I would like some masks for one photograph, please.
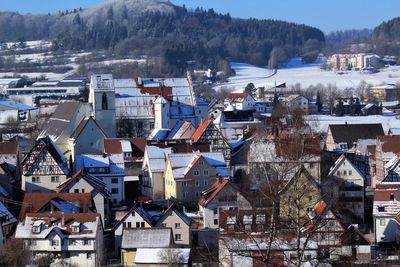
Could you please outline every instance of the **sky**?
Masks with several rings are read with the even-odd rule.
[[[184,4],[188,8],[202,7],[205,9],[213,8],[216,12],[225,13],[229,12],[232,17],[268,19],[276,19],[304,24],[316,27],[322,30],[326,33],[337,30],[354,29],[373,28],[382,22],[393,18],[399,16],[400,4],[400,0],[171,0],[172,3],[181,6]],[[22,13],[47,13],[56,12],[60,10],[72,9],[81,7],[86,8],[108,0],[66,0],[62,1],[58,0],[0,0],[0,11],[16,11]]]

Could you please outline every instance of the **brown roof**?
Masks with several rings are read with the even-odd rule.
[[[329,125],[333,138],[335,143],[347,143],[348,148],[351,148],[358,139],[374,139],[378,136],[382,136],[385,135],[383,128],[381,123],[375,124],[349,124],[346,122],[345,124]]]
[[[1,142],[0,143],[0,154],[17,154],[17,146],[18,146],[16,141],[3,141]]]
[[[193,142],[197,142],[206,130],[209,125],[210,125],[211,121],[211,119],[206,119],[208,120],[205,120],[201,123],[192,136],[192,138]]]
[[[105,153],[112,154],[119,154],[123,153],[122,147],[120,141],[125,140],[129,141],[131,143],[132,149],[132,158],[139,159],[139,158],[143,158],[145,150],[147,144],[147,140],[144,138],[107,138],[105,139],[104,140],[104,149]]]
[[[400,189],[389,189],[387,190],[375,190],[374,195],[374,201],[390,201],[390,197],[392,193],[393,194],[395,199],[398,200],[399,200],[399,197]]]
[[[400,136],[377,136],[378,140],[382,143],[382,151],[385,152],[391,152],[396,153],[400,152]]]
[[[225,99],[228,99],[234,101],[241,101],[248,96],[250,95],[246,92],[243,93],[230,93],[225,96]]]
[[[80,213],[86,213],[90,212],[90,208],[92,203],[92,197],[91,193],[26,193],[23,200],[23,204],[20,213],[20,220],[22,221],[25,217],[27,213],[39,213],[42,208],[52,200],[57,199],[61,199],[65,201],[71,202],[75,204],[80,207]]]
[[[211,186],[211,187],[204,191],[202,197],[198,200],[198,204],[204,207],[208,205],[219,193],[229,182],[229,179],[225,179],[220,182],[221,181],[218,181]]]
[[[310,135],[309,136],[305,136],[298,138],[296,137],[292,137],[280,139],[281,138],[275,139],[276,156],[286,158],[292,160],[297,160],[303,157],[312,156],[317,156],[321,155],[320,141],[319,136],[314,136]]]

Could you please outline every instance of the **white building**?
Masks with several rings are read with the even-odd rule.
[[[292,110],[299,109],[306,113],[308,113],[309,104],[309,100],[305,97],[300,95],[294,94],[295,95],[290,95],[285,98],[284,102],[289,110]]]
[[[232,106],[237,110],[254,110],[254,109],[256,102],[255,100],[250,94],[246,93],[231,93],[227,95],[226,94],[224,101],[224,106],[227,107],[231,105]]]
[[[89,103],[92,103],[95,118],[101,128],[109,138],[116,137],[116,121],[115,92],[115,88],[113,79],[112,75],[108,74],[104,74],[100,75],[92,75],[91,79],[89,97]]]
[[[103,255],[103,230],[99,214],[93,213],[63,214],[61,213],[48,214],[50,215],[38,214],[28,214],[23,221],[18,224],[16,229],[15,238],[24,240],[26,245],[33,253],[34,259],[38,259],[42,256],[50,256],[53,260],[52,266],[57,266],[65,264],[82,267],[101,266]]]
[[[83,170],[87,173],[99,179],[105,183],[107,188],[111,194],[111,199],[114,204],[118,204],[125,199],[124,176],[125,178],[124,164],[124,160],[123,155],[119,154],[103,155],[85,154],[77,155],[75,164],[76,166],[76,170]]]
[[[1,100],[0,98],[0,110],[1,114],[0,119],[0,124],[16,123],[23,122],[31,122],[36,119],[37,116],[39,112],[38,108],[31,106],[26,105],[21,103],[10,100]]]

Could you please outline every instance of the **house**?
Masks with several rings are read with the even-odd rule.
[[[386,166],[394,158],[400,153],[400,136],[378,136],[376,139],[376,149],[375,153],[376,169],[375,181],[378,183],[384,180],[388,173],[388,166]]]
[[[92,197],[91,193],[25,193],[22,206],[20,211],[19,220],[22,222],[28,213],[33,214],[40,214],[63,213],[92,213],[96,212],[96,207]]]
[[[346,151],[352,148],[358,139],[374,139],[378,136],[386,135],[383,130],[382,124],[348,124],[347,122],[344,124],[329,124],[327,134],[325,145],[326,150],[331,151]]]
[[[172,261],[179,266],[185,267],[189,266],[191,249],[189,248],[137,248],[134,262],[135,266],[147,266],[162,267],[166,267],[170,266]]]
[[[104,150],[104,140],[107,136],[105,134],[93,117],[84,117],[75,129],[71,135],[68,141],[71,152],[72,158],[75,159],[75,155],[88,154],[102,154]]]
[[[154,220],[148,212],[139,205],[141,204],[135,204],[129,211],[121,212],[117,212],[116,217],[117,223],[113,226],[114,237],[114,241],[115,255],[118,255],[120,252],[122,240],[123,232],[125,228],[129,229],[134,228],[150,228],[154,225]]]
[[[324,196],[330,199],[334,207],[341,212],[343,216],[348,215],[351,219],[347,222],[357,223],[355,222],[363,223],[365,218],[364,213],[364,206],[365,198],[364,200],[365,188],[365,175],[343,154],[342,154],[331,169],[327,177],[322,181],[322,185]]]
[[[145,263],[141,260],[143,252],[140,251],[139,258],[137,254],[139,249],[146,249],[153,248],[164,249],[169,248],[173,246],[172,232],[170,228],[138,228],[134,229],[123,229],[121,248],[120,252],[121,254],[121,263],[125,266],[137,266],[134,263],[137,256],[140,263]]]
[[[103,228],[101,222],[100,215],[95,213],[77,213],[71,214],[67,213],[39,214],[34,214],[28,213],[24,219],[17,226],[15,238],[24,240],[26,246],[28,246],[35,260],[41,257],[46,257],[51,259],[53,264],[80,266],[101,266],[103,259]]]
[[[382,113],[382,107],[381,107],[376,104],[372,103],[369,103],[362,108],[361,109],[362,115],[368,116],[369,115],[378,115]]]
[[[33,122],[36,118],[38,114],[39,113],[38,108],[31,106],[23,104],[19,102],[11,101],[13,100],[0,99],[0,111],[2,115],[0,119],[0,124],[4,124],[6,125],[11,123],[29,122]]]
[[[284,186],[281,190],[279,194],[279,216],[280,220],[287,222],[288,225],[296,224],[297,223],[307,221],[307,215],[322,198],[322,189],[318,183],[303,166],[296,173]],[[299,214],[298,218],[291,216],[293,212]]]
[[[325,201],[320,200],[309,213],[308,215],[310,219],[310,224],[314,224],[313,232],[312,234],[317,242],[320,257],[331,260],[350,260],[353,262],[370,262],[371,258],[371,242],[358,230],[357,225],[346,224],[342,221],[341,214],[329,206]]]
[[[251,95],[246,92],[242,93],[230,93],[225,96],[224,102],[224,106],[227,107],[230,105],[232,106],[237,110],[254,110],[254,105],[255,107],[256,102],[252,95]]]
[[[197,201],[203,191],[207,189],[220,176],[224,177],[228,176],[228,171],[223,154],[220,152],[211,152],[205,153],[196,152],[192,153],[173,153],[166,156],[166,162],[164,174],[165,176],[165,199],[176,199],[180,201],[188,203]]]
[[[69,140],[74,131],[82,120],[86,117],[89,117],[91,112],[91,107],[81,102],[75,101],[67,101],[59,104],[51,117],[47,121],[43,127],[43,129],[38,138],[50,137],[53,142],[58,146],[61,152],[69,157],[71,150],[69,146]]]
[[[175,204],[171,204],[162,214],[155,224],[155,227],[164,227],[172,229],[173,238],[175,246],[185,247],[189,247],[191,243],[191,221],[188,217],[178,210]]]
[[[119,154],[115,154],[107,155],[108,154],[96,155],[83,154],[81,155],[77,155],[76,158],[75,167],[77,171],[82,170],[87,173],[93,176],[102,181],[106,184],[107,189],[111,192],[111,201],[116,205],[120,204],[124,200],[125,196],[124,177],[125,177],[124,164],[124,160],[123,156]]]
[[[0,141],[0,164],[5,163],[6,163],[15,168],[19,162],[19,158],[18,143],[15,141]]]
[[[125,189],[125,199],[129,200],[134,196],[138,195],[138,192],[140,192],[141,188],[139,184],[142,173],[143,160],[147,142],[145,138],[108,138],[104,140],[104,153],[111,155],[118,155],[123,157],[124,163],[124,167],[125,175],[124,179]]]
[[[309,105],[309,101],[306,97],[296,94],[292,94],[294,95],[290,95],[285,98],[284,103],[289,110],[292,111],[298,109],[302,110],[306,115],[308,113]]]
[[[220,212],[227,210],[234,209],[251,209],[251,205],[249,201],[241,194],[238,188],[229,181],[229,179],[220,179],[211,186],[211,187],[206,190],[202,192],[202,196],[198,201],[199,207],[199,211],[203,218],[203,228],[211,228],[218,229],[220,226],[219,218]]]
[[[172,153],[172,148],[160,148],[156,146],[146,146],[143,162],[142,172],[143,176],[142,179],[142,194],[150,197],[153,199],[164,199],[165,190],[165,186],[164,173],[166,161],[166,155]]]
[[[22,170],[21,189],[27,192],[46,192],[55,191],[58,186],[67,179],[70,171],[69,169],[67,160],[58,147],[51,139],[50,137],[44,137],[38,139],[33,147],[21,162]]]
[[[166,125],[162,126],[162,123],[158,121],[158,116],[156,116],[155,127],[153,131],[150,134],[147,139],[150,140],[155,140],[159,141],[164,140],[189,140],[195,131],[196,129],[193,124],[189,121],[185,121],[181,120],[177,122],[175,126],[174,125],[172,129],[164,128],[157,128],[160,127],[167,127]],[[155,105],[159,102],[156,100]]]
[[[374,193],[373,211],[374,227],[375,239],[375,243],[395,243],[400,244],[399,233],[398,235],[399,230],[400,216],[399,218],[400,208],[400,197],[399,195],[400,189],[391,187],[389,188],[381,188],[377,187]]]
[[[101,217],[103,225],[107,226],[110,222],[109,220],[110,214],[110,205],[109,201],[111,197],[111,194],[107,188],[107,186],[104,182],[97,178],[89,174],[79,171],[69,178],[64,182],[57,187],[57,192],[62,193],[91,193],[97,213],[99,213]]]
[[[201,142],[210,142],[210,152],[222,152],[226,161],[228,165],[231,157],[231,147],[226,138],[222,134],[221,132],[216,126],[211,118],[203,121],[195,131],[191,137],[191,139],[194,143]]]
[[[383,85],[377,85],[373,86],[368,89],[368,100],[376,102],[394,101],[398,100],[397,96],[399,95],[399,88],[397,88],[395,84],[385,84]]]
[[[259,208],[253,209],[238,209],[220,210],[218,218],[220,222],[219,231],[229,234],[242,233],[248,234],[251,233],[253,234],[269,232],[271,226],[272,208]]]

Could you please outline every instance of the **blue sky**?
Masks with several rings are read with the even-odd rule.
[[[229,12],[233,17],[250,18],[248,17],[278,19],[293,22],[302,23],[317,27],[326,32],[334,30],[351,29],[372,28],[384,21],[399,16],[400,4],[400,0],[289,0],[171,0],[174,4],[181,5],[185,4],[189,8],[202,7],[206,9],[212,8],[218,12],[225,13]],[[0,11],[10,10],[22,13],[41,13],[56,12],[59,10],[71,9],[80,7],[85,8],[108,0],[66,0],[62,1],[58,0],[0,0]]]

